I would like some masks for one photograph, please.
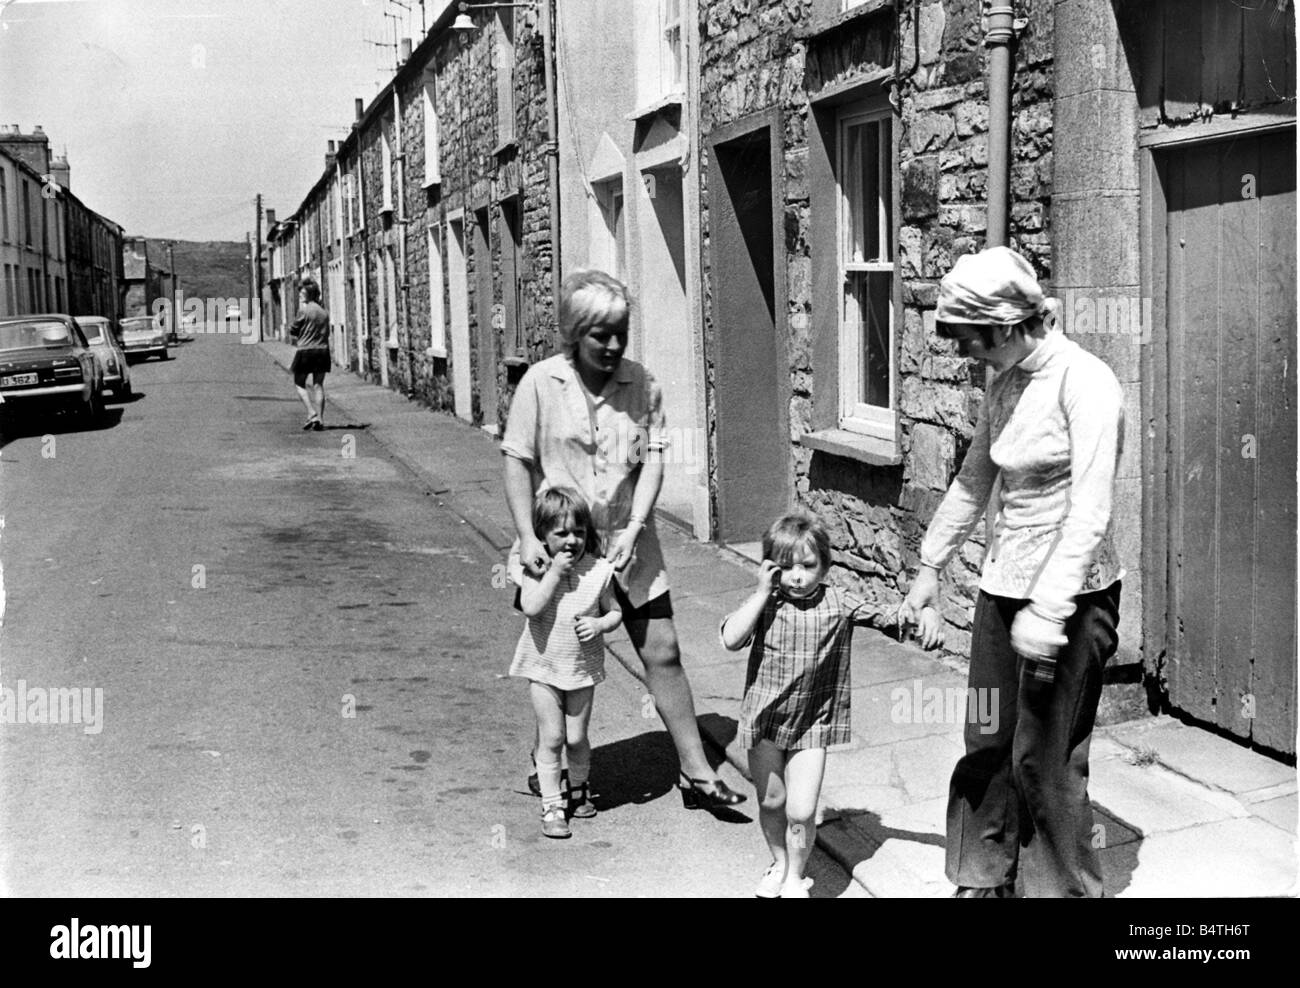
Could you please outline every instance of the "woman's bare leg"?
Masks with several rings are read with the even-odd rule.
[[[655,701],[657,711],[667,728],[675,746],[682,771],[691,779],[716,780],[717,776],[706,758],[699,732],[690,684],[680,660],[680,649],[672,618],[653,618],[627,622],[627,632],[644,665],[646,672],[646,684]]]

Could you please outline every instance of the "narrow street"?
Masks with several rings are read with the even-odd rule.
[[[4,618],[0,674],[7,689],[102,689],[101,724],[80,723],[0,725],[0,870],[10,895],[142,896],[243,895],[749,895],[767,863],[750,798],[731,822],[684,810],[673,788],[675,760],[661,723],[644,717],[644,688],[612,659],[597,695],[592,730],[598,818],[575,822],[571,841],[541,837],[537,803],[524,788],[532,721],[522,684],[503,677],[521,625],[505,589],[493,589],[495,554],[355,423],[306,434],[290,380],[257,348],[239,345],[236,337],[200,336],[167,361],[135,365],[136,401],[110,407],[103,429],[8,436],[0,460]],[[844,890],[843,875],[818,855],[812,871],[822,896]],[[725,767],[730,785],[753,792],[733,770]]]

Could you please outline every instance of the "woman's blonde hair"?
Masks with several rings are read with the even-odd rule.
[[[560,341],[565,349],[572,350],[581,338],[596,325],[627,328],[632,300],[625,284],[602,271],[594,269],[583,269],[573,272],[561,284],[559,320]]]

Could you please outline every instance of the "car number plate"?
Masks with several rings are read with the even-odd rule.
[[[9,386],[35,384],[39,381],[39,375],[35,373],[27,373],[5,376],[0,379],[0,385]]]

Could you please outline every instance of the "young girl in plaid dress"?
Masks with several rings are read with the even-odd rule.
[[[760,825],[774,860],[755,891],[758,898],[808,898],[804,872],[815,838],[815,819],[828,747],[851,741],[849,661],[853,614],[864,603],[836,587],[822,583],[832,562],[828,533],[816,518],[802,511],[779,518],[765,534],[758,586],[748,601],[722,621],[722,642],[729,650],[751,647],[737,741],[748,749],[750,768],[760,802]],[[925,628],[939,621],[933,608],[920,617]]]

